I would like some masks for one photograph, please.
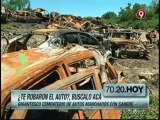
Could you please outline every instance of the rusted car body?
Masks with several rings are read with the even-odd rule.
[[[159,30],[151,30],[153,31],[148,31],[150,32],[146,33],[146,36],[150,44],[158,44],[159,40]]]
[[[95,30],[97,26],[101,25],[102,26],[103,24],[101,20],[100,22],[100,18],[96,17],[97,18],[91,17],[85,17],[83,18],[79,16],[69,15],[64,15],[57,12],[54,12],[50,13],[50,21],[46,28],[52,29],[56,28],[75,29],[86,31],[88,31]]]
[[[69,45],[80,45],[91,49],[95,48],[99,50],[104,54],[105,53],[105,49],[97,39],[93,36],[85,32],[84,32],[77,30],[59,29],[38,29],[36,30],[35,30],[31,33],[26,34],[21,36],[17,36],[17,37],[11,40],[9,40],[10,43],[6,47],[4,51],[5,52],[12,52],[17,51],[22,49],[27,50],[27,49],[40,47],[41,48],[53,48],[53,49],[57,48],[57,49],[65,47]]]
[[[144,40],[142,36],[141,37],[141,33],[131,30],[113,30],[109,33],[110,35],[110,42],[113,54],[114,55],[117,57],[126,58],[144,58],[148,60],[149,59],[151,55],[150,56],[150,52],[147,48],[148,43],[149,41],[145,38]],[[116,52],[118,49],[118,54],[116,54],[115,50]],[[142,33],[143,36],[145,34],[143,33]]]
[[[111,83],[125,82],[124,76],[119,76],[121,72],[116,70],[113,65],[106,61],[104,62],[102,56],[98,52],[85,49],[81,49],[77,50],[77,48],[73,49],[72,48],[68,48],[56,52],[46,51],[35,49],[26,50],[22,50],[17,52],[7,53],[2,55],[2,64],[1,71],[2,69],[1,98],[1,119],[23,119],[29,117],[33,118],[41,114],[35,114],[36,111],[26,110],[12,110],[10,107],[10,96],[11,90],[21,89],[24,90],[28,89],[32,90],[32,89],[36,90],[41,89],[69,89],[74,90],[79,89],[83,89],[84,86],[76,86],[81,82],[86,80],[86,78],[90,77],[92,82],[90,82],[95,84],[92,88],[90,83],[88,87],[85,87],[85,89],[102,89],[102,85],[104,82]],[[52,115],[59,117],[63,117],[63,119],[83,119],[87,118],[96,119],[103,119],[112,118],[116,119],[120,118],[120,110],[117,109],[113,110],[68,110],[67,116],[58,113],[64,113],[64,111],[48,110],[47,112],[39,111],[42,115],[40,119],[48,117],[44,113]],[[20,59],[20,54],[25,55],[26,59],[26,64],[22,63]]]
[[[42,21],[48,21],[49,19],[49,15],[46,15],[49,13],[45,10],[40,8],[38,8],[34,10],[25,10],[17,11],[19,10],[11,12],[11,17],[12,21],[19,22],[35,23],[40,23]]]

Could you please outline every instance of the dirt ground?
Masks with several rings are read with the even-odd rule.
[[[41,24],[33,23],[23,23],[11,22],[9,23],[1,24],[1,31],[3,31],[7,36],[9,35],[9,36],[10,39],[15,37],[20,34],[25,34],[30,32],[36,29],[43,28],[44,28],[46,27],[47,23],[42,22]],[[8,34],[10,33],[12,33],[10,35]]]
[[[157,90],[159,86],[159,49],[157,48],[153,48],[151,51],[151,56],[150,60],[140,59],[118,59],[117,61],[120,65],[129,83],[146,83],[152,90],[157,91]]]

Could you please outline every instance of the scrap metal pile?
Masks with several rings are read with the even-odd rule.
[[[102,26],[103,24],[100,20],[100,18],[98,17],[92,18],[94,17],[87,17],[83,18],[79,16],[67,15],[61,15],[60,13],[54,12],[50,14],[50,21],[48,26],[46,27],[49,28],[60,28],[71,29],[75,29],[87,31],[95,30],[98,26]]]
[[[0,22],[13,21],[17,22],[32,23],[40,23],[42,21],[47,21],[49,18],[49,16],[46,16],[49,14],[48,11],[44,10],[46,9],[38,8],[34,10],[18,10],[12,11],[8,9],[5,9],[2,5],[1,7],[1,17],[2,21]]]
[[[128,57],[135,58],[141,58],[150,59],[150,50],[153,46],[153,44],[157,44],[158,46],[159,40],[159,31],[155,30],[150,31],[146,32],[146,31],[133,30],[132,27],[124,27],[118,24],[106,24],[101,21],[99,17],[86,17],[82,18],[81,16],[67,15],[62,14],[55,12],[50,13],[45,10],[41,8],[36,8],[38,9],[32,10],[14,11],[6,12],[6,16],[8,16],[9,17],[11,21],[19,22],[23,22],[27,23],[32,22],[32,23],[36,22],[37,23],[46,22],[47,24],[45,28],[50,29],[63,29],[78,30],[92,34],[95,38],[99,40],[99,42],[104,43],[108,40],[107,44],[110,44],[104,49],[112,51],[111,52],[113,57],[117,57],[128,58]],[[5,10],[4,7],[1,7],[1,12],[3,13],[1,16],[5,14]]]
[[[32,10],[28,11],[30,10],[19,11],[15,11],[11,13],[11,17],[12,21],[21,22],[31,23],[29,22],[33,23],[35,22],[40,23],[42,21],[47,21],[49,18],[47,15],[48,12],[45,10],[41,8],[36,8],[38,9]]]

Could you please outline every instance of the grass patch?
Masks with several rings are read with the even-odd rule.
[[[150,104],[148,109],[128,109],[122,110],[121,120],[122,119],[158,119],[159,113],[159,104],[158,95],[154,94],[153,94],[151,95],[150,96]]]
[[[3,30],[10,29],[11,31],[12,25],[9,23],[4,23],[6,24],[1,24],[1,30]]]

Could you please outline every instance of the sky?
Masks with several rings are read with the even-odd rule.
[[[142,4],[146,4],[148,6],[151,2],[153,0],[30,0],[31,4],[31,8],[34,9],[38,8],[42,8],[48,11],[49,12],[58,12],[62,14],[72,14],[72,15],[85,17],[89,16],[96,17],[100,17],[105,13],[110,11],[114,12],[118,15],[119,10],[120,12],[120,7],[125,8],[129,2],[132,6],[131,7],[136,3]]]

